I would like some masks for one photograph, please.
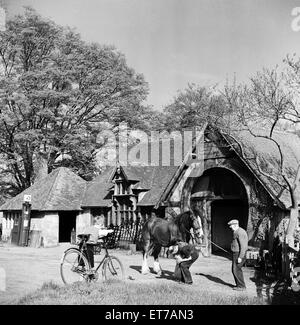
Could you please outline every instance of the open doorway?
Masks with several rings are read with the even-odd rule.
[[[223,255],[224,253],[217,245],[230,252],[230,246],[232,239],[232,231],[227,224],[231,219],[235,219],[239,220],[240,226],[246,230],[247,229],[248,213],[248,208],[247,204],[243,201],[238,199],[234,200],[227,200],[216,200],[211,203],[211,238],[213,243],[212,246],[212,254],[218,254]]]
[[[217,167],[206,170],[193,186],[191,193],[191,204],[199,214],[204,216],[205,237],[204,240],[208,254],[212,253],[228,257],[230,255],[222,250],[223,249],[230,252],[230,246],[232,239],[232,233],[227,224],[230,219],[238,219],[241,227],[247,230],[249,209],[248,204],[248,199],[245,187],[240,178],[235,173],[225,168]]]
[[[70,242],[71,240],[71,231],[76,228],[76,220],[77,212],[75,211],[60,211],[59,214],[59,242]]]

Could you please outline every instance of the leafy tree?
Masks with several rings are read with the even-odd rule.
[[[139,117],[146,114],[147,108],[141,105],[148,93],[148,87],[142,75],[127,66],[125,57],[113,47],[85,43],[75,31],[69,28],[58,26],[53,22],[44,18],[28,7],[23,15],[19,15],[7,22],[6,31],[0,34],[0,154],[5,160],[5,168],[1,171],[6,173],[5,181],[10,184],[16,193],[23,190],[31,185],[36,175],[34,167],[39,160],[44,160],[49,171],[60,165],[69,166],[89,180],[96,171],[95,158],[98,146],[96,139],[105,121],[113,124],[126,120],[131,126]]]
[[[165,127],[169,130],[181,130],[195,126],[199,126],[207,122],[213,125],[217,125],[223,121],[222,116],[227,113],[225,111],[225,106],[223,103],[223,99],[213,86],[212,88],[198,86],[194,84],[190,84],[183,91],[179,91],[177,95],[174,98],[173,102],[164,109],[164,121]]]

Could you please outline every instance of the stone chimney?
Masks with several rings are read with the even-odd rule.
[[[48,163],[47,154],[42,152],[38,152],[35,157],[35,159],[33,165],[34,170],[33,183],[35,183],[44,178],[48,175]]]

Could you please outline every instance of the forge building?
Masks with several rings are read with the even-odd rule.
[[[11,237],[12,243],[18,236],[18,222],[21,212],[24,194],[31,194],[32,209],[30,228],[41,233],[43,247],[51,246],[70,241],[70,234],[73,228],[78,233],[91,224],[93,216],[104,213],[107,226],[127,224],[141,225],[154,212],[158,217],[167,218],[172,217],[181,212],[191,209],[200,215],[205,236],[207,254],[217,252],[219,246],[228,250],[232,234],[226,223],[231,219],[238,219],[242,227],[248,231],[249,245],[272,248],[274,236],[280,236],[288,220],[291,199],[281,173],[278,149],[269,140],[253,136],[247,131],[236,133],[234,137],[214,132],[207,127],[203,136],[194,143],[192,152],[185,155],[181,164],[177,166],[117,166],[108,168],[91,182],[87,182],[66,168],[58,168],[23,192],[5,203],[0,208],[3,213],[3,235]],[[283,151],[285,168],[291,181],[295,176],[300,160],[300,141],[297,135],[290,133],[275,133]],[[129,243],[139,239],[135,232],[135,236],[125,236]]]

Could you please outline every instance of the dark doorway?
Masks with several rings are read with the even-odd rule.
[[[22,217],[21,219],[20,215],[16,215],[14,219],[14,223],[13,228],[11,232],[11,243],[16,245],[20,245],[19,244],[21,233],[21,228]]]
[[[226,250],[230,251],[230,245],[232,238],[232,233],[231,229],[227,225],[228,221],[232,219],[238,219],[240,226],[246,230],[247,229],[248,213],[248,207],[246,203],[239,199],[235,200],[216,200],[211,203],[211,240],[216,244]],[[212,254],[225,254],[222,250],[215,245],[212,244]]]
[[[71,240],[71,233],[72,229],[76,230],[76,220],[77,212],[75,211],[62,211],[60,212],[59,213],[59,242],[70,242]]]

